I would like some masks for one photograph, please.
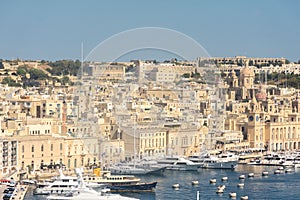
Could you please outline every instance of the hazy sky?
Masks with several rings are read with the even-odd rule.
[[[80,59],[80,46],[83,41],[85,54],[92,50],[96,45],[113,35],[126,30],[141,27],[160,27],[172,29],[183,33],[191,37],[203,46],[211,56],[222,57],[241,55],[252,57],[284,57],[296,62],[300,57],[300,1],[294,0],[263,0],[233,1],[213,0],[201,1],[183,0],[179,1],[171,0],[135,0],[81,1],[69,0],[29,1],[0,1],[0,58],[9,59],[17,58],[26,59],[43,59],[47,60],[70,59]],[[141,52],[133,56],[143,56]],[[146,57],[151,55],[146,53]]]

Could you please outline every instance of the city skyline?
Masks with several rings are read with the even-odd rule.
[[[292,61],[299,61],[297,49],[300,44],[298,36],[300,34],[298,7],[299,2],[293,1],[257,1],[241,2],[232,0],[227,2],[211,1],[202,1],[176,2],[166,1],[162,2],[156,1],[147,2],[131,1],[127,2],[117,1],[112,2],[105,1],[101,2],[93,1],[86,3],[66,1],[62,2],[45,2],[41,3],[36,1],[26,2],[18,2],[18,6],[9,2],[1,3],[2,10],[0,24],[2,28],[0,43],[1,59],[36,59],[41,60],[80,59],[80,47],[83,42],[85,55],[101,42],[113,35],[131,29],[145,27],[161,27],[178,31],[192,38],[202,45],[212,57],[232,57],[238,55],[244,55],[248,57],[284,57]],[[171,54],[158,51],[148,51],[142,52],[134,52],[123,57],[124,60],[139,58],[146,59],[154,59],[158,57],[158,60],[168,59],[175,56]]]

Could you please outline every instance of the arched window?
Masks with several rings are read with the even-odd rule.
[[[32,152],[34,152],[34,145],[32,145]]]
[[[41,148],[42,153],[44,150],[44,145],[42,143]]]

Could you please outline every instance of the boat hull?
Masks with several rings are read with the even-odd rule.
[[[237,161],[231,161],[227,162],[220,162],[208,163],[204,163],[202,167],[202,168],[209,169],[235,169],[237,165]]]
[[[108,186],[109,189],[114,192],[129,192],[127,191],[136,192],[149,192],[154,191],[155,188],[157,184],[157,182],[152,182],[150,183],[142,183],[126,185],[114,185]]]
[[[166,167],[167,170],[171,170],[184,171],[196,171],[200,168],[204,166],[201,164],[198,165],[174,165]]]

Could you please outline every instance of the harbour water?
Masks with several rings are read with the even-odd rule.
[[[139,193],[124,193],[121,195],[133,197],[145,200],[168,200],[170,199],[197,200],[197,190],[200,194],[200,199],[208,200],[212,199],[230,199],[229,194],[231,192],[236,192],[237,196],[236,199],[240,199],[240,197],[247,195],[251,199],[259,200],[280,199],[295,200],[300,198],[300,169],[290,173],[274,174],[274,171],[279,167],[244,165],[238,165],[235,170],[222,170],[202,169],[198,172],[178,171],[167,171],[162,175],[156,175],[140,176],[143,181],[158,181],[157,187],[155,192]],[[47,197],[39,196],[33,196],[30,190],[25,198],[26,200],[43,200]],[[220,194],[216,194],[217,187],[222,184],[226,186],[224,193]],[[180,188],[175,190],[171,186],[176,183],[180,183]],[[217,179],[217,184],[210,184],[209,180],[213,178]],[[192,184],[193,180],[199,180],[199,185],[192,186]],[[262,176],[262,171],[269,171],[269,176]],[[248,179],[248,173],[255,173],[254,177]],[[239,180],[239,176],[243,174],[247,177],[243,180]],[[242,182],[244,183],[243,189],[236,186]],[[224,176],[228,177],[228,181],[224,182],[221,180]]]

